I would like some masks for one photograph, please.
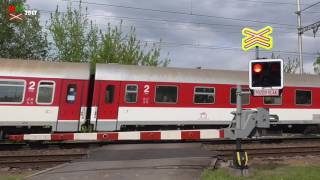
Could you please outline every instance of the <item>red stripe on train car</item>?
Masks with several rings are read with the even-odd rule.
[[[219,130],[219,137],[217,138],[224,138],[224,130]]]
[[[117,141],[118,139],[118,133],[98,133],[97,136],[97,140],[102,141]]]
[[[161,140],[161,132],[141,132],[140,135],[140,140]]]
[[[181,139],[184,140],[199,140],[200,138],[200,131],[182,131],[181,134]]]
[[[9,135],[8,139],[12,141],[23,141],[24,139],[24,135]]]
[[[51,140],[54,141],[59,141],[70,140],[74,140],[74,133],[60,133],[58,134],[52,134],[51,136]]]

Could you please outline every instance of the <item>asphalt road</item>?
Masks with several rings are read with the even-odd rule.
[[[124,180],[128,179],[133,180],[149,179],[156,180],[168,180],[172,179],[177,180],[191,180],[200,179],[202,171],[210,164],[213,159],[214,153],[203,149],[200,143],[168,143],[164,144],[128,144],[108,145],[92,150],[87,158],[70,163],[62,165],[59,167],[41,174],[28,178],[34,180],[80,180],[96,180],[105,179]]]

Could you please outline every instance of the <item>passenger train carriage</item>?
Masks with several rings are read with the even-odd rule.
[[[79,131],[81,126],[85,122],[88,91],[88,86],[90,74],[89,64],[69,63],[59,63],[24,60],[8,60],[0,59],[0,112],[1,116],[0,121],[0,129],[8,132],[12,132],[16,133],[22,131],[27,132],[40,132],[46,129],[50,131]]]
[[[232,120],[233,116],[230,112],[234,111],[236,107],[236,84],[241,84],[244,88],[248,88],[248,73],[243,71],[208,70],[173,68],[132,66],[127,65],[105,64],[98,64],[96,70],[92,117],[91,115],[91,123],[95,125],[97,131],[114,130],[121,130],[122,126],[151,125],[226,125]],[[285,87],[281,97],[255,97],[247,95],[243,97],[244,108],[252,108],[261,107],[270,108],[270,113],[279,115],[280,124],[316,124],[320,123],[320,80],[319,76],[313,75],[299,75],[285,74]]]
[[[225,127],[233,118],[232,112],[236,107],[236,85],[241,84],[244,88],[248,88],[248,73],[243,71],[237,71],[194,69],[151,67],[111,64],[97,64],[95,74],[90,79],[90,68],[89,64],[13,60],[0,59],[0,129],[8,133],[12,131],[16,134],[21,131],[39,132],[46,130],[53,132],[73,132],[80,131],[82,126],[91,126],[94,131],[107,131],[136,130],[140,128],[149,129],[162,128]],[[285,74],[283,94],[279,97],[255,97],[247,95],[243,97],[244,108],[251,108],[262,107],[269,108],[271,114],[276,114],[280,117],[277,124],[292,125],[303,127],[320,123],[320,77],[315,75],[299,75]]]

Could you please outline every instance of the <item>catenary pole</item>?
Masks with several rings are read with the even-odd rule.
[[[302,26],[301,13],[300,0],[297,0],[297,10],[296,14],[297,14],[298,32],[298,44],[299,56],[300,74],[303,74],[303,64],[302,47],[302,35],[303,33],[301,31]]]

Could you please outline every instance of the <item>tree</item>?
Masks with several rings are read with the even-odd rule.
[[[292,59],[289,57],[287,57],[287,61],[285,62],[284,63],[283,71],[286,73],[288,73],[295,74],[299,67],[300,67],[299,62],[300,61],[296,58],[294,59]],[[271,58],[273,59],[277,58],[275,59],[282,59],[280,55],[276,56],[274,55],[276,54],[272,53]]]
[[[287,62],[284,63],[284,72],[287,73],[295,74],[299,67],[300,67],[299,61],[296,57],[295,59],[290,59],[288,56],[287,60],[288,58]]]
[[[128,34],[124,35],[122,31],[122,23],[120,23],[118,27],[113,27],[109,24],[105,33],[99,32],[102,40],[99,46],[98,54],[94,60],[95,62],[104,63],[110,63],[129,64],[151,66],[167,66],[171,59],[165,58],[160,61],[160,48],[157,44],[153,43],[151,48],[147,50],[148,44],[146,43],[142,44],[140,40],[137,40],[134,26],[131,28]]]
[[[54,43],[53,43],[56,48],[56,52],[55,59],[59,59],[64,61],[81,62],[91,62],[93,69],[96,62],[97,63],[111,63],[128,64],[154,66],[165,66],[171,61],[167,58],[160,60],[160,44],[153,44],[151,48],[147,49],[147,44],[143,44],[138,40],[133,26],[127,34],[123,33],[122,28],[122,22],[118,26],[112,27],[109,23],[107,26],[107,30],[104,32],[91,22],[89,22],[87,14],[87,8],[85,13],[82,13],[81,1],[78,9],[72,9],[70,4],[68,5],[66,14],[59,12],[58,6],[56,10],[51,16],[51,24],[49,25],[49,29],[53,37]]]
[[[49,28],[53,38],[53,44],[56,49],[55,50],[56,54],[54,55],[54,59],[71,62],[88,62],[91,56],[91,52],[94,52],[93,48],[98,46],[96,46],[98,39],[96,39],[98,33],[95,26],[91,24],[89,31],[87,29],[89,22],[87,17],[87,13],[83,14],[82,11],[81,3],[79,3],[79,10],[72,10],[71,4],[68,5],[66,13],[60,13],[58,5],[55,12],[51,16]]]
[[[23,20],[9,20],[9,14],[8,9],[9,5],[14,5],[15,7],[19,7],[19,13],[24,13],[23,7],[25,6],[25,0],[17,0],[12,2],[4,1],[2,3],[2,9],[0,13],[0,57],[5,58],[35,59],[46,59],[48,54],[48,46],[47,35],[42,30],[39,20],[40,14],[35,15],[31,16],[25,16]]]
[[[319,52],[318,56],[313,64],[314,70],[315,73],[319,75],[320,75],[320,54]]]

